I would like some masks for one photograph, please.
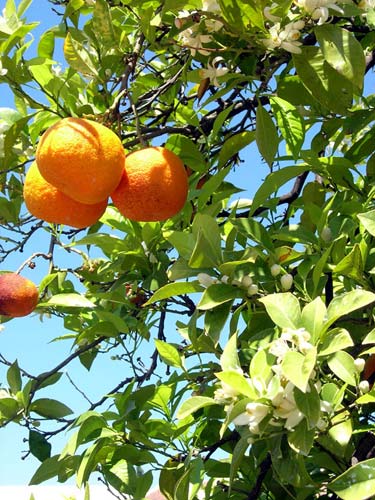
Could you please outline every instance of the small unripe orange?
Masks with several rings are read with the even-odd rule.
[[[37,288],[34,283],[30,280],[15,273],[8,273],[0,275],[0,315],[12,317],[19,317],[26,316],[32,312],[37,305],[39,297]]]

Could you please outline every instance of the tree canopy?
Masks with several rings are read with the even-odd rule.
[[[41,461],[30,484],[53,478],[63,482],[74,476],[89,500],[89,478],[95,471],[117,498],[143,499],[155,480],[167,500],[317,498],[366,499],[375,495],[375,437],[373,432],[375,352],[374,304],[375,238],[375,102],[373,70],[375,63],[375,0],[191,0],[89,0],[49,1],[61,21],[33,40],[36,23],[28,23],[26,12],[33,0],[7,1],[0,20],[0,85],[13,92],[14,108],[0,108],[0,259],[3,271],[17,271],[8,267],[9,258],[18,254],[21,272],[41,258],[49,262],[48,272],[39,282],[39,304],[36,310],[47,325],[49,315],[58,317],[67,333],[57,341],[71,344],[71,354],[47,372],[30,374],[14,359],[0,359],[9,368],[0,390],[0,426],[15,422],[27,429],[29,452]],[[134,222],[121,215],[111,202],[98,222],[84,230],[44,222],[29,214],[23,201],[23,183],[43,131],[64,117],[84,117],[107,126],[118,135],[127,153],[160,144],[181,157],[189,176],[189,195],[184,207],[176,216],[160,222]],[[118,365],[117,385],[79,414],[59,397],[59,381],[77,358],[92,373],[99,358]],[[230,179],[235,170],[250,184],[257,167],[248,152],[249,144],[256,146],[267,173],[250,201]],[[66,446],[56,453],[50,453],[54,435],[68,431]],[[47,243],[30,256],[21,253],[30,241]]]

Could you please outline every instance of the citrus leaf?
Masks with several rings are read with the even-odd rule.
[[[279,139],[276,127],[268,112],[259,104],[257,108],[256,117],[256,142],[260,153],[267,163],[271,166],[273,162],[278,149]]]
[[[160,357],[167,365],[176,367],[183,368],[183,365],[181,357],[177,349],[172,345],[168,343],[158,339],[155,340],[155,345]]]
[[[183,402],[177,413],[177,418],[183,419],[200,409],[209,406],[217,404],[214,399],[208,397],[198,396],[194,396]]]
[[[375,493],[375,477],[374,473],[375,463],[375,458],[362,461],[351,467],[335,479],[330,483],[328,483],[328,488],[337,494],[342,500],[364,500],[372,497]]]
[[[151,297],[144,305],[145,306],[149,305],[154,303],[174,296],[192,293],[199,292],[205,289],[200,285],[198,281],[192,282],[176,282],[165,285],[156,291]]]
[[[38,307],[53,307],[76,308],[94,308],[97,306],[88,299],[82,295],[75,293],[65,293],[61,294],[57,294],[51,297],[48,301],[43,303],[39,303]]]

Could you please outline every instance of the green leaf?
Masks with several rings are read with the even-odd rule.
[[[17,359],[10,367],[7,372],[7,379],[11,393],[15,394],[20,391],[21,391],[22,387],[22,383],[21,374],[18,364]]]
[[[51,444],[47,440],[44,435],[34,430],[30,430],[29,435],[29,447],[30,451],[36,458],[42,462],[49,458],[51,453]]]
[[[233,450],[230,471],[230,486],[232,486],[235,479],[236,474],[243,460],[245,453],[249,446],[248,437],[244,436],[237,442]]]
[[[155,339],[155,345],[160,357],[163,361],[165,363],[170,366],[178,367],[179,368],[183,368],[183,363],[180,355],[177,349],[172,345],[168,343],[161,340]]]
[[[311,449],[314,441],[315,429],[308,429],[307,422],[304,418],[293,430],[293,432],[288,433],[288,442],[292,449],[301,454],[307,456]]]
[[[279,97],[271,97],[270,101],[271,103],[272,109],[276,118],[278,126],[291,152],[294,159],[297,160],[304,141],[305,133],[304,121],[295,106],[284,100]]]
[[[180,295],[193,293],[200,292],[205,289],[200,285],[198,281],[193,282],[176,282],[165,285],[157,290],[143,306],[147,306],[154,303],[171,297]]]
[[[30,411],[34,412],[44,417],[48,418],[57,419],[62,418],[73,413],[71,409],[64,404],[59,401],[47,398],[41,398],[32,402],[30,407]]]
[[[359,244],[355,244],[353,248],[348,255],[347,255],[334,267],[333,272],[336,274],[346,276],[355,280],[360,283],[364,282],[363,274],[364,270],[362,255]]]
[[[296,404],[299,410],[303,413],[306,418],[308,424],[308,428],[311,429],[315,428],[318,421],[320,417],[320,405],[321,403],[318,392],[313,384],[310,384],[309,391],[303,392],[297,387],[294,388],[294,396]]]
[[[375,301],[375,294],[366,290],[356,289],[334,298],[329,305],[327,311],[327,319],[325,323],[325,329],[326,329],[341,317],[361,308],[368,306]]]
[[[375,458],[362,461],[351,467],[342,474],[329,483],[328,484],[328,488],[339,496],[342,500],[364,500],[372,497],[375,493],[375,478],[374,474],[375,464]]]
[[[98,73],[88,53],[80,43],[72,37],[71,33],[68,32],[65,39],[64,46],[64,55],[67,62],[73,69],[85,75],[97,77]]]
[[[8,419],[12,419],[16,417],[20,409],[17,400],[11,397],[1,397],[0,400],[0,416]]]
[[[224,348],[220,358],[220,364],[223,371],[228,371],[232,370],[241,372],[242,371],[237,349],[237,334],[233,334],[229,339],[227,343]]]
[[[98,457],[98,453],[105,443],[105,439],[100,439],[94,444],[85,450],[82,457],[76,476],[77,486],[80,488],[86,484],[91,473],[94,472],[97,463],[99,459]]]
[[[178,134],[171,134],[168,138],[165,146],[179,156],[185,165],[188,165],[193,171],[204,172],[207,170],[207,166],[205,158],[198,148],[196,144],[189,138],[185,136]]]
[[[249,25],[257,27],[262,31],[264,31],[264,22],[261,8],[255,3],[250,3],[243,0],[218,0],[221,8],[221,13],[224,18],[231,26],[234,30],[242,32],[247,31]]]
[[[36,485],[48,480],[57,476],[62,466],[62,465],[59,461],[59,455],[55,455],[51,457],[44,460],[34,474],[31,479],[29,485]]]
[[[325,59],[330,66],[340,74],[351,82],[357,88],[358,92],[362,91],[366,65],[364,51],[360,43],[356,38],[354,34],[340,26],[328,23],[320,26],[316,26],[314,30],[319,44]]]
[[[350,107],[352,102],[353,88],[352,84],[331,67],[325,60],[324,54],[319,47],[313,46],[304,46],[302,49],[302,54],[293,54],[293,60],[300,79],[316,100],[316,106],[322,105],[327,109],[340,114],[346,114],[348,107]]]
[[[260,153],[269,165],[271,167],[278,149],[279,139],[276,127],[272,119],[269,114],[259,102],[256,113],[256,142]]]
[[[309,303],[303,308],[301,318],[301,326],[305,328],[310,334],[312,343],[315,344],[320,338],[323,328],[327,312],[326,307],[320,296]]]
[[[204,317],[204,327],[206,335],[211,338],[215,345],[219,342],[220,336],[224,328],[225,324],[229,317],[231,310],[232,303],[229,301],[211,309],[207,310]]]
[[[356,377],[357,371],[355,366],[353,357],[345,351],[338,351],[331,356],[328,360],[328,365],[331,371],[340,379],[348,384],[355,387],[357,382]]]
[[[250,216],[254,213],[256,209],[266,204],[267,200],[271,194],[276,193],[282,185],[301,174],[307,170],[307,166],[293,166],[289,167],[285,167],[277,171],[273,172],[267,176],[258,189],[254,197],[252,205],[250,211]]]
[[[227,302],[232,301],[237,298],[243,297],[243,292],[237,287],[222,283],[210,285],[204,292],[198,304],[197,303],[197,308],[201,310],[208,310]]]
[[[270,294],[259,299],[264,305],[268,314],[276,325],[282,328],[289,328],[298,329],[301,325],[301,312],[299,302],[297,298],[292,294],[287,292],[285,293],[280,293]]]
[[[237,371],[232,370],[230,371],[226,371],[215,373],[216,377],[223,382],[228,385],[240,394],[253,399],[257,399],[258,396],[251,384],[249,379],[245,378],[242,374]]]
[[[89,308],[91,309],[96,307],[96,305],[84,296],[77,293],[65,293],[61,294],[57,294],[51,297],[47,302],[39,303],[37,307],[52,307],[75,308]]]
[[[326,356],[334,353],[338,351],[343,350],[354,345],[354,344],[349,332],[345,329],[341,328],[335,328],[328,331],[324,337],[322,344],[319,349],[318,356]]]
[[[180,407],[177,413],[177,419],[183,419],[200,409],[209,406],[217,404],[214,399],[208,397],[198,396],[194,396],[183,402]]]
[[[361,213],[357,214],[357,216],[364,227],[368,233],[369,233],[373,236],[375,236],[375,210],[371,210],[371,211],[365,213]]]
[[[219,154],[218,163],[218,167],[222,167],[231,158],[236,156],[238,152],[255,140],[255,133],[252,131],[243,131],[229,137],[225,141],[220,150]]]
[[[223,261],[221,249],[221,236],[219,226],[214,218],[206,214],[197,213],[192,224],[192,229],[193,233],[196,237],[196,242],[189,261],[189,266],[195,268],[216,267],[220,265]]]
[[[283,358],[281,365],[283,375],[304,393],[307,392],[309,385],[309,380],[315,367],[316,359],[316,349],[311,347],[305,355],[295,351],[288,351]]]
[[[95,3],[93,17],[93,27],[103,47],[107,49],[115,49],[117,44],[110,10],[108,3],[104,0],[97,0]]]

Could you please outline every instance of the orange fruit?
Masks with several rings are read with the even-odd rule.
[[[3,315],[11,317],[21,317],[30,314],[36,307],[39,298],[38,291],[34,283],[30,280],[15,273],[8,273],[0,275],[0,315]]]
[[[81,203],[92,204],[105,200],[116,187],[120,181],[124,165],[125,153],[121,141],[117,135],[108,128],[96,122],[85,119],[68,117],[61,120],[46,130],[39,142],[36,153],[36,159],[41,174],[47,181],[68,196]]]
[[[126,157],[124,171],[120,183],[111,196],[113,202],[123,216],[135,221],[161,221],[176,215],[183,207],[187,198],[188,188],[188,177],[182,161],[175,153],[163,147],[150,147],[133,152]]]
[[[89,205],[78,202],[67,196],[49,183],[43,178],[39,171],[37,163],[33,162],[26,174],[23,191],[24,200],[27,208],[32,215],[47,222],[68,225],[77,228],[82,228],[93,225],[101,217],[105,210],[107,205],[107,200],[94,204]]]

